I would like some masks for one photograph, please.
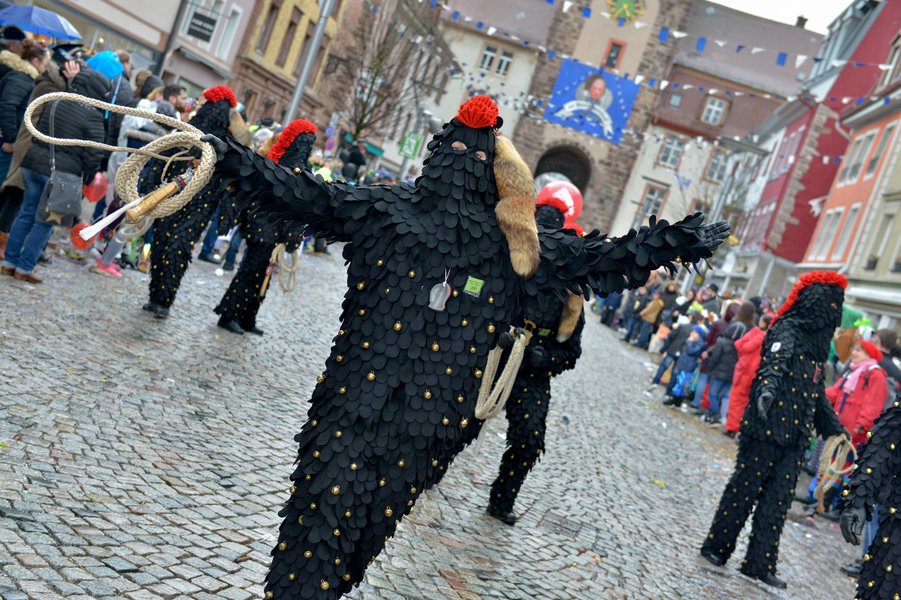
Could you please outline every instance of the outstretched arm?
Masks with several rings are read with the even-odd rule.
[[[329,183],[307,171],[294,172],[262,156],[228,138],[217,149],[221,157],[216,168],[216,174],[221,176],[223,185],[229,188],[228,193],[240,195],[248,199],[256,199],[259,205],[256,216],[272,222],[288,236],[296,239],[308,231],[316,233],[330,240],[351,241],[354,235],[364,224],[366,215],[376,205],[369,197],[368,190],[342,183]]]
[[[651,272],[663,267],[674,274],[677,264],[695,264],[710,257],[729,234],[730,226],[724,221],[704,225],[702,213],[696,213],[672,225],[665,220],[658,221],[653,216],[648,225],[638,231],[632,230],[622,238],[607,238],[596,230],[582,237],[560,231],[538,230],[541,247],[541,263],[535,277],[525,282],[537,290],[543,287],[564,287],[575,293],[584,293],[588,299],[590,289],[601,295],[639,287],[647,282]]]

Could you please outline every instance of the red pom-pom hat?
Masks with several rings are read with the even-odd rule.
[[[286,151],[299,135],[306,133],[316,134],[318,128],[308,120],[298,119],[293,121],[282,130],[267,156],[272,162],[278,163]]]
[[[479,95],[471,98],[462,104],[459,109],[456,119],[466,126],[473,129],[490,128],[494,128],[498,122],[499,110],[495,102],[488,95]]]
[[[542,206],[548,206],[553,208],[557,210],[564,215],[568,212],[569,208],[565,202],[559,198],[555,197],[546,197],[538,200],[536,204],[536,208]]]
[[[234,93],[228,86],[215,86],[204,91],[203,95],[206,100],[214,103],[223,100],[228,100],[229,103],[233,108],[237,106],[237,101]]]
[[[802,276],[794,286],[791,291],[787,299],[780,308],[776,315],[771,321],[770,328],[784,314],[793,306],[802,290],[811,285],[817,284],[830,285],[836,285],[844,289],[847,287],[848,282],[846,277],[834,271],[813,271]]]

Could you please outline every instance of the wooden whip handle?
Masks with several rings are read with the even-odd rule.
[[[135,223],[145,216],[163,201],[171,197],[185,187],[176,181],[172,181],[154,191],[142,198],[140,204],[126,211],[126,219],[131,223]]]

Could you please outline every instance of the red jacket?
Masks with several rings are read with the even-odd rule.
[[[738,432],[743,414],[749,401],[750,388],[761,360],[761,348],[766,332],[758,327],[754,327],[734,343],[739,358],[734,370],[727,415],[726,431]]]
[[[842,401],[845,394],[841,388],[845,381],[846,377],[842,377],[831,387],[826,390],[827,399],[831,402],[842,424],[852,434],[852,441],[858,448],[867,441],[866,434],[870,429],[883,410],[887,395],[887,388],[886,375],[883,369],[874,365],[861,375],[857,388]]]

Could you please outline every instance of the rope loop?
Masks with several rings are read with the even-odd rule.
[[[216,152],[210,144],[200,141],[203,132],[190,124],[151,111],[112,104],[77,94],[65,92],[55,92],[38,97],[27,107],[23,123],[35,139],[54,145],[82,147],[112,152],[123,152],[131,154],[120,166],[115,183],[116,192],[127,205],[141,200],[137,190],[141,171],[152,157],[165,162],[164,176],[173,161],[193,160],[192,156],[185,156],[191,148],[200,148],[201,156],[193,176],[183,190],[157,205],[147,216],[151,218],[167,217],[179,210],[208,184],[212,177],[217,159]],[[86,140],[51,137],[39,131],[33,121],[34,112],[40,105],[59,100],[70,101],[116,113],[144,118],[177,130],[149,143],[142,148],[132,148],[112,145]],[[173,156],[166,156],[161,153],[174,148],[183,148]]]
[[[511,326],[510,333],[515,336],[515,341],[503,370],[495,383],[495,377],[503,351],[501,347],[497,346],[490,351],[480,387],[475,409],[475,417],[480,420],[486,421],[496,416],[502,410],[512,391],[516,376],[523,361],[527,340],[526,336]]]
[[[853,471],[857,458],[857,450],[845,434],[829,437],[825,443],[820,456],[819,475],[817,485],[814,492],[814,496],[817,500],[817,511],[821,513],[826,512],[823,499],[825,491],[834,485],[840,483],[843,476]]]

